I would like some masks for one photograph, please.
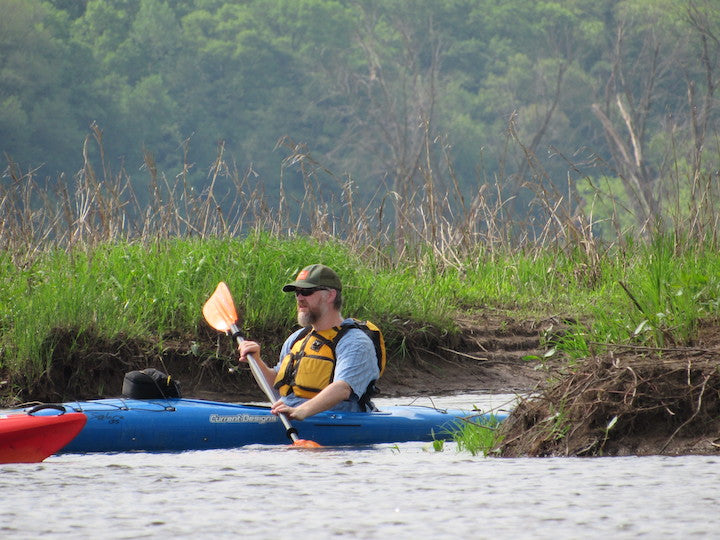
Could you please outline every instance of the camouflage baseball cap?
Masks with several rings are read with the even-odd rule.
[[[337,274],[330,268],[321,264],[314,264],[306,267],[301,270],[293,282],[285,285],[282,289],[285,292],[293,292],[297,289],[322,288],[331,288],[340,291],[342,290],[341,282]]]

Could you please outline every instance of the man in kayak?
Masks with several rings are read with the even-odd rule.
[[[261,347],[257,342],[244,341],[239,344],[240,361],[247,362],[248,353],[253,355],[268,382],[278,390],[281,396],[271,407],[274,414],[283,413],[292,419],[301,420],[325,410],[362,411],[368,408],[370,391],[380,374],[380,364],[375,344],[366,331],[353,319],[346,319],[341,315],[342,301],[342,285],[338,276],[329,266],[314,264],[302,269],[293,282],[284,286],[282,291],[295,294],[298,324],[302,327],[287,338],[281,350],[280,362],[272,369],[261,358]]]

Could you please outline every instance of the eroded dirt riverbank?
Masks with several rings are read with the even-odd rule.
[[[119,337],[111,340],[87,330],[79,333],[71,329],[52,333],[47,340],[53,355],[49,370],[38,380],[32,381],[19,375],[5,377],[4,401],[58,401],[115,396],[120,393],[124,374],[131,370],[153,367],[171,375],[182,384],[183,395],[227,401],[259,400],[263,399],[246,366],[238,366],[230,339],[211,330],[202,334],[198,342],[180,336],[167,340],[160,346],[153,343],[141,343]],[[402,358],[392,356],[379,386],[383,396],[437,395],[461,392],[524,393],[542,384],[548,376],[548,366],[539,360],[544,352],[542,341],[543,336],[558,326],[558,321],[517,321],[505,316],[467,315],[457,319],[462,332],[452,336],[430,331],[414,332],[409,329],[405,342],[406,355]],[[268,335],[254,338],[263,343],[281,343],[283,335]],[[266,358],[274,358],[273,353],[267,351]]]

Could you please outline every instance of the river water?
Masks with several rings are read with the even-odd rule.
[[[238,449],[161,454],[141,453],[52,456],[42,463],[0,465],[0,537],[18,539],[119,538],[313,538],[475,539],[534,538],[661,538],[716,537],[720,528],[720,457],[658,457],[507,459],[476,457],[458,451],[453,442],[437,453],[427,443],[405,443],[356,449],[301,450],[288,447],[249,446]],[[513,396],[458,396],[433,399],[438,406],[500,408]],[[378,400],[378,404],[406,404],[408,400]]]

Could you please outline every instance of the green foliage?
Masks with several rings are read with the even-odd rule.
[[[447,189],[453,184],[467,201],[476,196],[479,186],[499,178],[504,193],[514,195],[513,209],[527,215],[526,195],[516,196],[529,173],[525,163],[529,153],[538,168],[531,175],[546,175],[556,187],[578,172],[591,178],[624,178],[622,164],[612,163],[618,172],[609,172],[598,163],[612,161],[614,145],[590,109],[601,103],[619,132],[625,124],[605,97],[617,67],[624,69],[623,87],[616,90],[636,104],[631,121],[642,129],[638,149],[648,169],[659,171],[653,188],[661,201],[676,188],[685,195],[703,165],[710,171],[718,161],[711,151],[703,151],[703,161],[695,159],[694,148],[711,148],[697,137],[716,124],[717,110],[707,107],[701,125],[687,111],[700,111],[712,94],[702,44],[715,41],[720,25],[720,11],[713,2],[624,0],[539,2],[471,0],[369,2],[364,0],[251,0],[246,2],[141,0],[0,0],[0,150],[25,168],[44,164],[42,176],[73,175],[81,166],[81,142],[93,121],[106,133],[106,158],[114,170],[124,167],[135,176],[148,150],[171,178],[181,172],[200,190],[207,185],[207,168],[215,159],[219,140],[223,142],[228,161],[259,176],[276,204],[281,180],[285,195],[302,196],[302,175],[275,144],[283,137],[305,146],[329,169],[352,176],[366,202],[382,187],[412,194],[422,180],[422,168],[430,166]],[[679,180],[667,167],[669,153],[691,169]],[[213,188],[231,196],[237,187],[222,176]],[[508,123],[511,118],[517,146],[507,144]],[[646,55],[659,50],[660,67]],[[612,41],[622,27],[622,48]],[[613,209],[597,208],[602,221]],[[135,187],[142,193],[142,181],[134,177]],[[693,88],[693,103],[688,103],[688,88]],[[568,155],[580,162],[567,166]],[[518,181],[503,182],[517,172]],[[446,151],[453,164],[443,163]]]
[[[75,91],[85,93],[75,86],[80,82],[76,76],[84,59],[83,55],[71,56],[75,50],[63,32],[68,23],[66,18],[46,4],[37,0],[1,0],[0,5],[0,123],[0,151],[29,166],[39,166],[44,163],[50,164],[45,173],[54,175],[63,170],[73,172],[78,168],[64,169],[69,163],[66,157],[77,151],[82,142],[82,129],[80,116],[72,111]]]
[[[459,424],[456,428],[452,430],[452,438],[457,444],[458,451],[464,451],[469,453],[474,456],[481,454],[487,456],[500,442],[497,431],[500,421],[491,416],[489,419],[484,419],[480,421],[470,419]]]
[[[556,337],[552,337],[545,342],[548,349],[548,358],[558,353],[562,353],[570,365],[573,365],[574,361],[586,358],[590,355],[592,348],[588,341],[593,338],[589,330],[579,323],[569,325],[568,331]]]
[[[648,246],[638,245],[629,259],[617,258],[605,271],[606,278],[584,301],[586,306],[579,311],[586,314],[586,322],[574,324],[565,335],[552,338],[547,345],[576,359],[601,350],[608,344],[619,343],[658,347],[691,345],[697,337],[698,324],[701,320],[718,317],[718,299],[720,295],[720,280],[715,278],[720,270],[720,257],[715,249],[704,246],[693,246],[686,240],[668,235],[658,235]]]
[[[662,347],[668,344],[688,344],[695,336],[695,329],[701,317],[710,315],[709,307],[712,303],[711,299],[719,293],[716,282],[708,277],[716,275],[719,261],[715,253],[698,253],[691,249],[679,257],[675,250],[676,239],[668,235],[657,237],[649,247],[645,268],[637,268],[625,289],[635,308],[631,320],[637,323],[632,335],[644,340],[657,347]]]

